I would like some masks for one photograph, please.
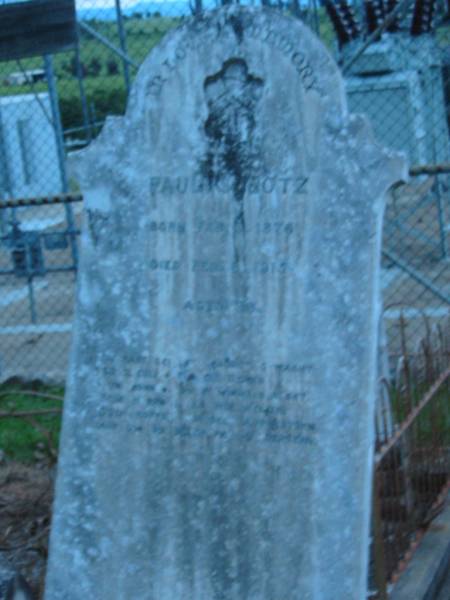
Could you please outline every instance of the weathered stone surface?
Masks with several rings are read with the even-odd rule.
[[[75,160],[74,168],[86,197],[86,214],[71,367],[68,381],[46,599],[153,600],[362,600],[366,587],[378,311],[378,267],[383,196],[390,185],[403,175],[404,164],[374,143],[363,119],[348,117],[340,74],[324,47],[302,24],[275,12],[233,6],[188,23],[166,37],[140,68],[125,117],[110,119],[98,140]]]

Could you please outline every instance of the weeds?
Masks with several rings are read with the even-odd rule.
[[[64,392],[62,388],[42,385],[34,389],[22,384],[0,385],[0,448],[4,454],[5,458],[24,463],[29,463],[45,459],[52,461],[56,460],[61,420],[62,405]]]

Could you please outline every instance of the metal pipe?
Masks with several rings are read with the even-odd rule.
[[[58,161],[60,165],[62,189],[65,194],[69,190],[66,166],[66,159],[64,141],[58,97],[58,93],[54,73],[52,56],[45,55],[44,60],[46,76],[50,98],[53,126],[57,145]],[[72,208],[68,203],[65,203],[65,210],[73,262],[76,266],[78,262],[78,250],[76,240],[73,231],[75,229]]]
[[[2,178],[0,181],[0,193],[2,197],[12,197],[11,179],[9,171],[9,167],[6,140],[4,136],[4,129],[0,113],[0,160],[3,167],[1,170]],[[0,233],[4,234],[6,231],[6,223],[7,217],[5,218],[3,211],[0,211]]]
[[[427,392],[423,398],[410,413],[399,428],[385,445],[380,449],[375,458],[376,466],[380,463],[387,454],[394,446],[399,439],[412,425],[417,417],[437,393],[442,386],[450,377],[450,367],[448,367],[446,371],[440,375],[440,376]]]
[[[92,129],[90,125],[88,107],[84,84],[84,78],[83,67],[80,58],[80,52],[79,43],[77,43],[75,50],[76,74],[78,81],[80,96],[82,107],[83,121],[84,125],[83,130],[86,130],[88,137],[88,142],[92,141]]]
[[[28,206],[44,205],[64,203],[77,202],[83,201],[83,197],[81,193],[69,193],[52,196],[46,196],[30,198],[13,199],[4,201],[0,201],[0,209]]]
[[[391,231],[397,229],[406,235],[426,245],[436,248],[441,245],[432,238],[421,232],[418,232],[413,229],[406,228],[398,219],[393,219],[389,221],[386,221],[385,225],[386,229],[391,230]]]
[[[126,38],[125,30],[123,22],[121,3],[121,0],[115,0],[116,15],[116,19],[121,49],[124,55],[128,56]],[[129,63],[122,57],[124,79],[127,97],[129,96],[130,90],[130,82]]]
[[[29,275],[27,280],[29,303],[31,319],[31,321],[34,325],[37,321],[37,316],[35,303],[33,283],[33,275]],[[28,251],[27,254],[27,264],[28,262]],[[28,263],[27,265],[27,271],[28,269]]]
[[[318,8],[317,1],[315,0],[310,0],[309,5],[309,10],[312,14],[312,28],[319,37],[320,33],[320,25],[318,13]]]
[[[401,12],[407,9],[409,4],[412,3],[411,0],[404,0],[404,2],[399,3],[386,17],[382,24],[369,36],[361,47],[357,51],[341,68],[342,73],[345,73],[358,59],[372,43],[376,41],[380,36],[395,20],[399,16]]]
[[[387,587],[386,564],[386,558],[383,543],[383,524],[381,514],[381,492],[379,482],[379,472],[375,469],[374,471],[372,513],[373,548],[374,564],[374,573],[378,594],[379,600],[387,600]]]
[[[445,294],[440,290],[430,281],[424,276],[402,260],[395,254],[388,250],[383,250],[382,253],[386,257],[397,266],[406,273],[413,279],[422,285],[442,301],[449,305],[450,305],[450,297]]]
[[[107,38],[85,23],[80,21],[78,24],[79,27],[104,45],[120,57],[130,65],[137,69],[139,66],[136,62],[132,60],[129,56],[116,46],[110,42]]]
[[[69,266],[65,267],[61,266],[62,267],[46,267],[45,269],[45,273],[51,273],[70,272],[74,272],[78,269],[74,266]],[[0,275],[15,275],[15,272],[16,273],[14,269],[0,269]]]
[[[3,167],[1,171],[2,176],[2,180],[0,182],[0,195],[12,196],[11,175],[10,177],[9,166],[7,148],[3,125],[2,120],[0,114],[0,158],[2,166]]]
[[[202,4],[202,0],[195,0],[195,4],[194,13],[196,16],[201,15],[201,14],[203,10]]]
[[[52,56],[48,55],[44,55],[44,61],[45,71],[49,94],[52,116],[52,123],[54,131],[57,148],[58,161],[61,175],[61,183],[64,194],[68,192],[68,184],[66,168],[66,161],[62,128],[61,123],[61,117],[59,108],[58,95],[54,73]]]
[[[438,164],[432,164],[416,165],[409,168],[409,176],[431,175],[435,175],[447,173],[450,173],[450,163],[440,163]]]
[[[436,180],[435,184],[436,186],[436,206],[438,214],[439,235],[440,239],[440,244],[441,254],[443,259],[448,259],[448,250],[446,226],[444,209],[442,197],[443,195],[442,190],[442,186],[440,181]]]

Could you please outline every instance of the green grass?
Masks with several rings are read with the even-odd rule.
[[[411,427],[415,438],[418,443],[426,445],[434,441],[442,445],[446,445],[450,444],[450,400],[448,387],[444,384],[442,387],[422,410],[418,416],[414,419],[414,423]],[[397,424],[402,424],[409,414],[411,409],[418,405],[429,389],[429,385],[423,384],[413,386],[411,392],[412,408],[405,392],[400,393],[398,390],[392,389],[390,395],[392,408],[394,419]]]
[[[0,447],[7,459],[18,461],[25,463],[31,463],[36,461],[35,451],[41,446],[40,452],[47,455],[50,459],[55,457],[58,445],[61,420],[60,415],[31,416],[33,423],[23,418],[9,418],[4,416],[0,416]],[[18,385],[2,385],[0,389],[0,413],[15,412],[29,412],[47,409],[62,408],[62,401],[28,394],[25,389]],[[63,397],[63,389],[59,387],[41,386],[33,393]]]

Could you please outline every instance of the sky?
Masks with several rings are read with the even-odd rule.
[[[76,0],[76,4],[77,8],[98,8],[111,7],[115,5],[114,0]],[[128,7],[133,5],[137,3],[137,0],[121,0],[121,5],[124,7]]]
[[[115,4],[114,0],[76,0],[76,4],[77,8],[109,8],[114,6]],[[124,9],[138,3],[138,0],[121,0],[121,4]],[[157,2],[167,2],[172,0],[151,0]]]
[[[115,6],[115,0],[76,0],[76,4],[77,8],[81,9],[92,8],[110,8]],[[124,9],[138,3],[140,0],[121,0],[121,4]],[[17,2],[25,2],[28,0],[0,0],[0,5],[5,4]],[[170,2],[176,0],[150,0],[153,2]]]

